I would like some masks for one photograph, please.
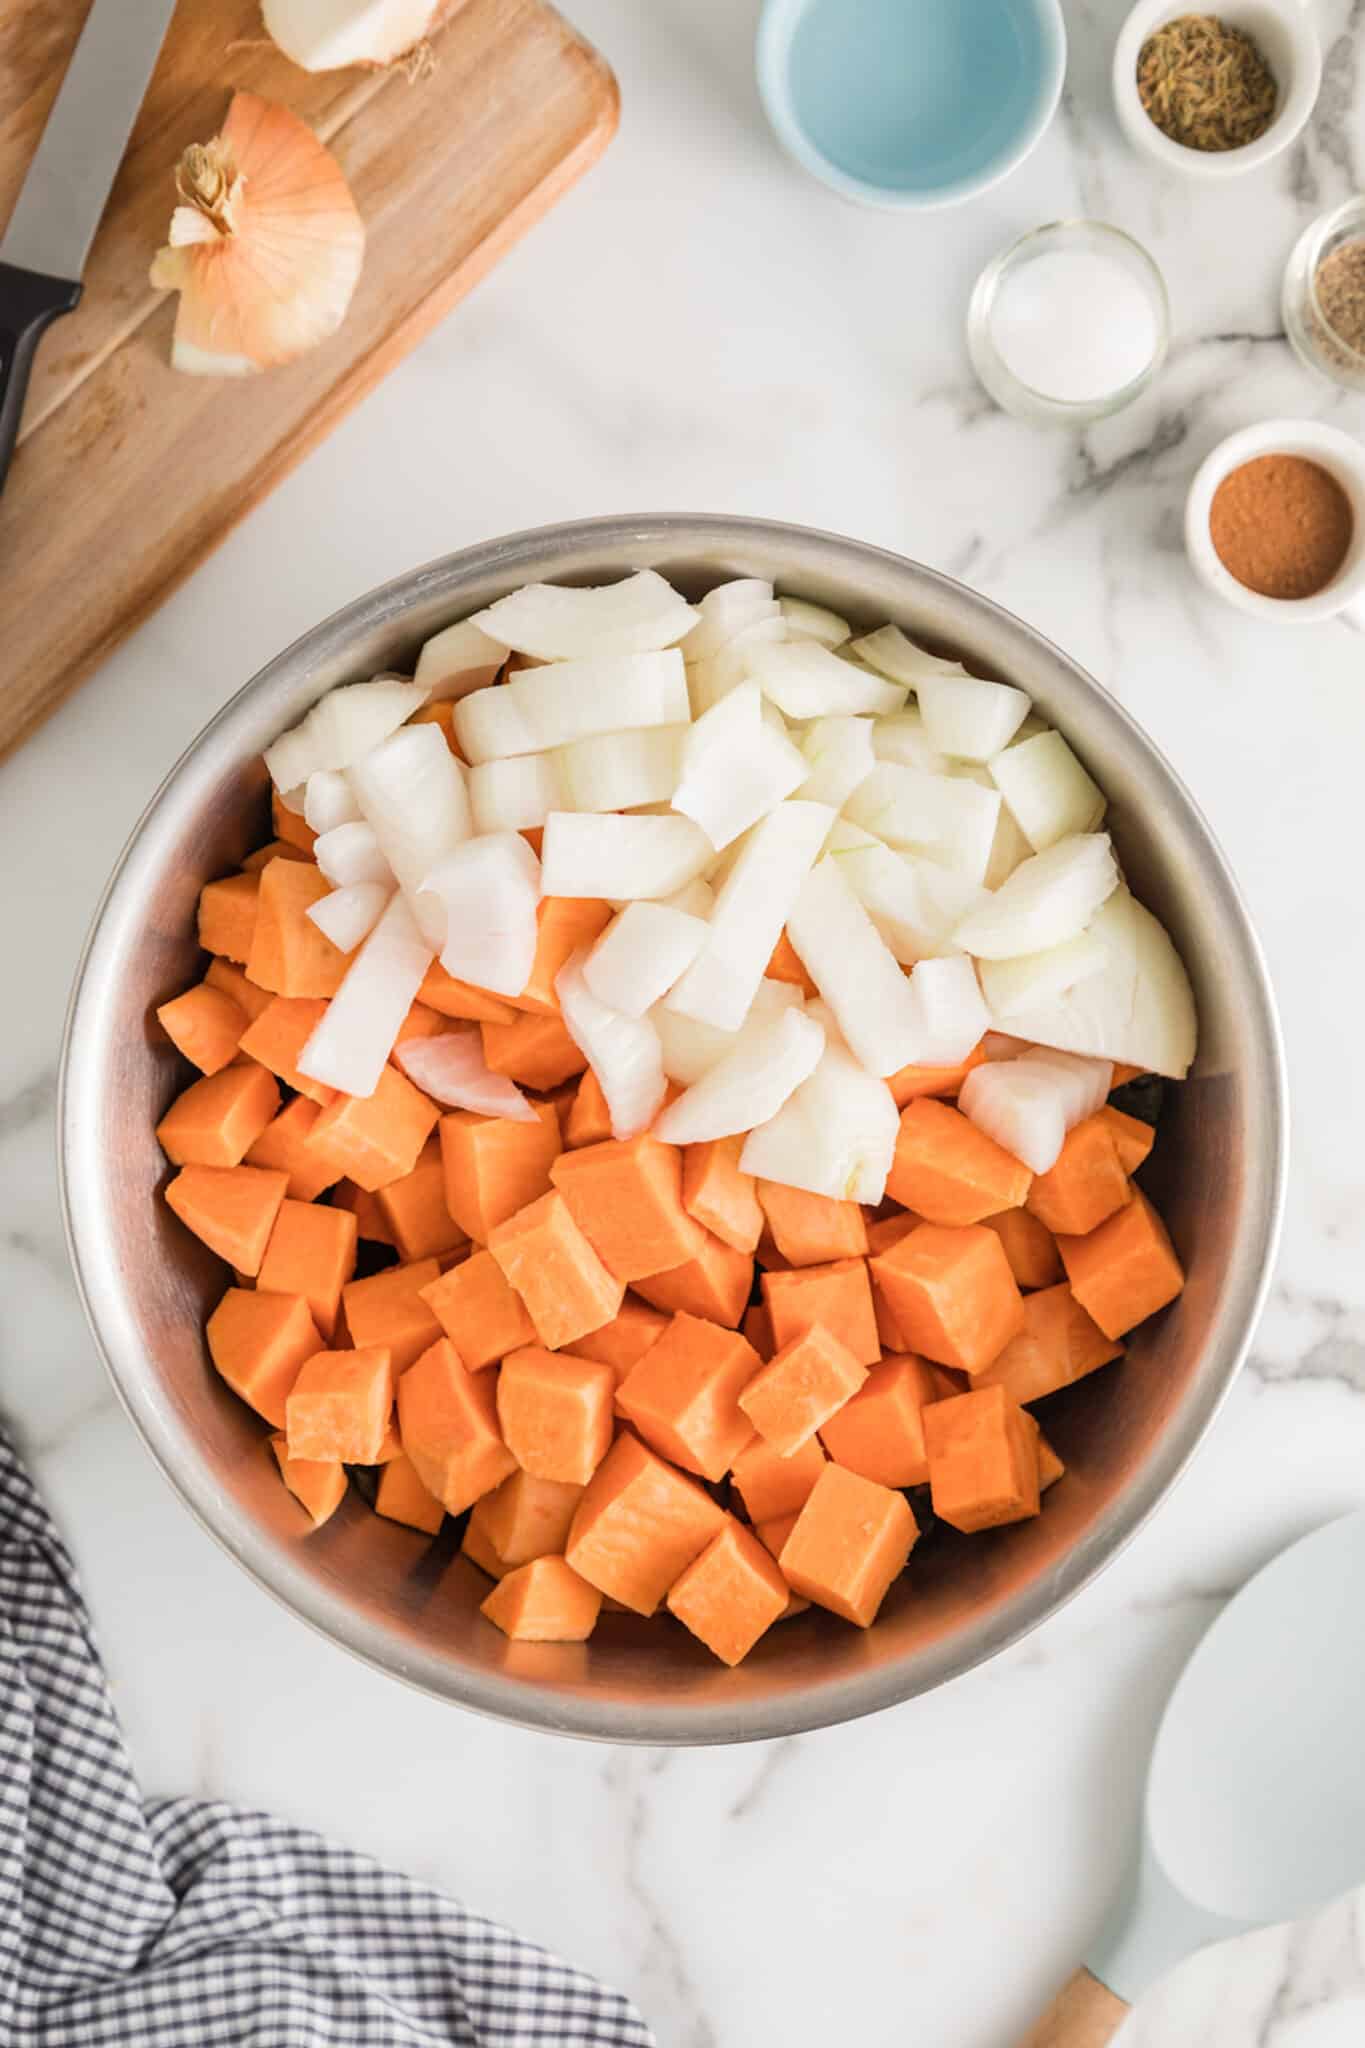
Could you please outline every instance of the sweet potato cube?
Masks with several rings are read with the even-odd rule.
[[[434,1009],[418,1000],[413,1000],[394,1040],[394,1048],[390,1055],[391,1060],[399,1046],[430,1037],[446,1035],[450,1033],[450,1021]]]
[[[1035,1516],[1039,1510],[1038,1428],[1036,1422],[998,1385],[977,1388],[931,1405],[924,1413],[932,1500],[935,1515],[966,1534]]]
[[[518,1469],[481,1500],[476,1511],[482,1527],[504,1567],[515,1568],[540,1556],[563,1554],[574,1515],[584,1492],[583,1485],[540,1478]]]
[[[204,1074],[215,1074],[232,1063],[249,1019],[237,1003],[222,990],[203,982],[157,1008],[156,1015],[163,1029],[181,1054]]]
[[[439,1139],[435,1135],[428,1139],[411,1172],[379,1189],[376,1198],[403,1261],[440,1256],[461,1249],[468,1241],[468,1235],[450,1214],[445,1197],[445,1176]]]
[[[903,1568],[919,1533],[915,1518],[904,1495],[831,1463],[824,1467],[781,1552],[779,1562],[783,1576],[797,1593],[865,1629],[873,1622],[891,1582]]]
[[[461,1552],[491,1578],[499,1581],[510,1568],[500,1556],[488,1535],[485,1524],[485,1510],[494,1495],[488,1494],[481,1497],[472,1508],[461,1543]]]
[[[635,1289],[647,1302],[664,1311],[680,1311],[735,1329],[740,1324],[753,1283],[753,1260],[708,1232],[703,1232],[700,1249],[683,1263],[635,1282]]]
[[[315,1460],[290,1457],[285,1436],[277,1432],[270,1437],[269,1442],[285,1486],[307,1512],[315,1528],[325,1523],[335,1511],[345,1496],[349,1478],[340,1460]]]
[[[740,1407],[764,1441],[780,1455],[788,1458],[814,1439],[817,1432],[865,1383],[868,1371],[837,1338],[819,1323],[781,1348],[751,1379],[738,1398]]]
[[[286,1175],[249,1166],[224,1167],[191,1165],[182,1168],[165,1189],[166,1203],[193,1233],[244,1276],[257,1275],[286,1192]]]
[[[662,1459],[631,1433],[620,1435],[589,1483],[574,1517],[566,1550],[567,1561],[590,1583],[634,1612],[651,1616],[678,1576],[719,1530],[725,1518],[723,1510],[699,1484]]]
[[[819,1324],[839,1339],[860,1365],[871,1366],[882,1356],[866,1260],[850,1257],[824,1265],[766,1272],[762,1280],[763,1297],[770,1313],[775,1347],[778,1351]]]
[[[739,1332],[679,1311],[668,1328],[622,1382],[616,1403],[647,1443],[685,1469],[711,1481],[721,1480],[754,1431],[740,1407],[740,1393],[760,1370],[762,1361]]]
[[[558,1015],[560,1006],[554,984],[560,971],[575,952],[592,944],[605,928],[614,913],[609,902],[591,898],[544,897],[537,909],[538,934],[534,965],[527,986],[515,1000],[516,1007],[529,1012]]]
[[[280,791],[272,789],[272,828],[277,839],[297,849],[307,855],[311,855],[317,836],[302,814],[292,811],[284,804]]]
[[[322,1108],[337,1097],[337,1090],[301,1072],[297,1064],[311,1035],[325,1015],[328,1005],[324,999],[274,997],[243,1033],[238,1050]]]
[[[543,1556],[508,1572],[483,1602],[480,1612],[511,1639],[532,1642],[574,1642],[586,1640],[596,1623],[601,1605],[601,1594],[581,1578],[562,1557]]]
[[[764,971],[765,978],[781,981],[800,987],[806,996],[816,995],[816,987],[795,950],[784,925]]]
[[[610,1272],[626,1283],[672,1269],[697,1256],[707,1235],[683,1207],[681,1191],[682,1162],[680,1149],[645,1134],[624,1141],[610,1140],[559,1155],[549,1172],[573,1216]]]
[[[1065,1466],[1055,1449],[1040,1430],[1038,1440],[1038,1457],[1040,1493],[1045,1492],[1065,1475]]]
[[[583,1072],[588,1062],[557,1014],[538,1014],[522,1010],[506,1023],[485,1022],[480,1025],[485,1061],[491,1070],[501,1073],[524,1086],[546,1091]]]
[[[563,1197],[556,1189],[492,1229],[488,1247],[512,1287],[522,1298],[542,1346],[552,1350],[573,1342],[612,1320],[620,1309],[625,1286],[609,1272],[571,1214]]]
[[[375,1512],[384,1517],[431,1535],[438,1533],[444,1518],[444,1508],[423,1483],[409,1457],[401,1451],[398,1456],[383,1464],[376,1489]]]
[[[774,1241],[787,1266],[798,1268],[866,1255],[869,1247],[866,1221],[861,1206],[855,1201],[840,1201],[772,1181],[760,1180],[756,1191]]]
[[[516,1014],[511,1004],[492,994],[450,976],[437,962],[433,962],[419,987],[417,1000],[449,1020],[509,1023]]]
[[[286,1400],[286,1432],[290,1456],[309,1459],[337,1459],[345,1463],[374,1463],[383,1442],[393,1408],[393,1373],[389,1353],[383,1346],[341,1351],[319,1351],[304,1362]]]
[[[1114,1090],[1142,1077],[1148,1070],[1125,1062],[1114,1062],[1113,1066],[1111,1086]]]
[[[888,1077],[888,1083],[898,1108],[904,1108],[910,1101],[922,1097],[950,1098],[957,1096],[968,1073],[985,1060],[983,1045],[978,1045],[962,1062],[946,1065],[907,1065]]]
[[[1118,1109],[1109,1102],[1098,1113],[1101,1122],[1105,1125],[1114,1141],[1123,1171],[1129,1176],[1134,1175],[1150,1154],[1155,1140],[1155,1132],[1152,1126]]]
[[[921,1220],[909,1212],[901,1210],[892,1215],[868,1223],[869,1274],[878,1333],[883,1352],[899,1355],[907,1349],[905,1339],[878,1283],[875,1258],[909,1233]]]
[[[934,1368],[913,1353],[885,1359],[872,1368],[863,1387],[822,1426],[821,1435],[826,1451],[837,1464],[883,1485],[898,1488],[925,1484],[929,1475],[923,1423],[923,1410],[943,1394]]]
[[[1029,1192],[1030,1170],[975,1126],[951,1104],[922,1095],[910,1101],[901,1116],[895,1153],[887,1184],[888,1195],[929,1222],[947,1226],[968,1226],[1009,1207],[1020,1206]]]
[[[1034,1177],[1027,1199],[1026,1208],[1052,1232],[1083,1236],[1130,1200],[1130,1184],[1120,1160],[1114,1134],[1101,1113],[1085,1119],[1068,1132],[1057,1161],[1049,1171]]]
[[[775,1560],[780,1560],[781,1553],[799,1518],[800,1509],[793,1509],[783,1514],[766,1518],[755,1526],[755,1532]]]
[[[440,1324],[424,1296],[424,1290],[439,1277],[439,1266],[435,1258],[390,1268],[366,1278],[349,1282],[343,1289],[342,1298],[346,1326],[356,1346],[382,1345],[390,1351],[395,1378],[401,1377],[442,1333]]]
[[[547,1192],[551,1185],[551,1168],[561,1150],[558,1122],[551,1104],[537,1103],[534,1124],[455,1110],[441,1117],[439,1128],[446,1208],[467,1236],[485,1246],[493,1229]]]
[[[496,1375],[467,1373],[448,1338],[433,1343],[399,1380],[397,1394],[400,1433],[405,1451],[425,1488],[452,1514],[461,1514],[516,1470],[516,1460],[502,1439],[498,1423]]]
[[[295,844],[281,838],[276,838],[255,849],[242,863],[242,873],[257,876],[260,871],[272,861],[278,858],[286,858],[306,862],[311,859],[311,854]]]
[[[667,1604],[671,1612],[724,1664],[738,1665],[770,1625],[782,1616],[788,1604],[789,1588],[777,1564],[753,1532],[729,1516],[724,1525],[698,1557],[681,1574],[667,1593]]]
[[[1117,1339],[1176,1298],[1184,1287],[1184,1275],[1164,1224],[1144,1195],[1135,1187],[1131,1201],[1086,1236],[1059,1236],[1058,1245],[1073,1295],[1108,1338]]]
[[[207,1321],[206,1338],[213,1365],[230,1388],[276,1428],[283,1428],[286,1418],[285,1402],[305,1361],[323,1347],[304,1298],[263,1295],[251,1290],[234,1287],[226,1292]]]
[[[683,1148],[682,1197],[684,1207],[703,1227],[736,1250],[751,1256],[765,1228],[754,1177],[741,1171],[738,1164],[745,1137],[743,1133],[730,1137],[689,1145]]]
[[[801,1509],[827,1461],[818,1436],[809,1438],[792,1456],[781,1455],[758,1435],[733,1460],[732,1476],[751,1522],[756,1525]]]
[[[1022,1289],[1034,1290],[1051,1286],[1062,1278],[1062,1265],[1052,1233],[1028,1208],[1014,1208],[984,1219],[984,1226],[994,1231],[1000,1240],[1017,1285]]]
[[[306,1143],[315,1155],[338,1169],[363,1189],[375,1194],[413,1171],[440,1115],[436,1105],[395,1068],[385,1065],[373,1095],[361,1098],[338,1092],[316,1121]]]
[[[1024,1327],[976,1379],[975,1385],[1000,1384],[1014,1401],[1023,1404],[1045,1397],[1122,1355],[1122,1345],[1107,1338],[1073,1296],[1071,1288],[1064,1282],[1024,1297]]]
[[[343,1178],[336,1185],[331,1200],[332,1206],[350,1211],[356,1217],[359,1237],[363,1240],[393,1246],[393,1240],[375,1195],[358,1187],[355,1183]]]
[[[248,1022],[255,1020],[275,999],[270,992],[259,989],[246,976],[241,966],[222,956],[217,956],[211,960],[204,977],[204,985],[215,989],[226,995],[243,1013]]]
[[[566,1149],[599,1144],[612,1138],[611,1117],[601,1085],[590,1066],[582,1076],[573,1092],[566,1122],[563,1126],[563,1141]]]
[[[258,1287],[261,1291],[304,1296],[318,1330],[328,1342],[334,1337],[344,1287],[354,1271],[357,1245],[356,1217],[344,1210],[285,1199],[281,1205],[259,1270]]]
[[[374,1463],[381,1466],[388,1463],[402,1455],[402,1447],[396,1424],[396,1411],[391,1416]]]
[[[476,1371],[535,1341],[535,1329],[521,1300],[505,1278],[495,1258],[486,1250],[479,1250],[426,1285],[422,1293],[445,1335],[453,1342],[467,1370]]]
[[[170,1161],[177,1166],[237,1167],[279,1108],[279,1091],[271,1075],[261,1067],[242,1062],[194,1082],[177,1097],[156,1128],[157,1139]]]
[[[498,1377],[497,1413],[503,1438],[523,1471],[537,1478],[584,1487],[610,1447],[614,1431],[615,1376],[610,1366],[567,1356],[560,1357],[534,1344],[507,1356]]]
[[[618,1388],[629,1372],[652,1347],[670,1324],[670,1316],[627,1293],[617,1314],[611,1321],[564,1348],[573,1356],[610,1365],[615,1373]]]
[[[200,892],[197,923],[199,944],[207,951],[242,965],[249,959],[257,919],[260,884],[259,875],[241,873],[207,884]]]
[[[742,1333],[764,1362],[770,1360],[776,1347],[773,1338],[771,1317],[765,1302],[752,1303],[746,1310],[740,1325]]]
[[[247,1150],[246,1164],[283,1172],[286,1177],[288,1199],[311,1203],[339,1178],[332,1168],[305,1150],[305,1144],[319,1113],[319,1106],[304,1096],[296,1096],[272,1120]]]
[[[924,1223],[870,1264],[908,1348],[935,1362],[971,1373],[983,1371],[1023,1326],[1023,1303],[998,1236],[983,1225],[947,1227]]]
[[[257,914],[245,971],[257,985],[285,997],[326,998],[336,993],[347,970],[348,956],[330,941],[306,915],[308,909],[331,892],[332,886],[314,864],[283,858],[270,861],[260,872]]]
[[[891,1214],[869,1220],[866,1226],[869,1256],[877,1256],[898,1242],[920,1223],[923,1219],[904,1209],[897,1209]]]

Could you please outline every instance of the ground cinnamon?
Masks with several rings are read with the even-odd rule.
[[[1340,483],[1321,465],[1294,454],[1270,454],[1254,458],[1230,472],[1217,487],[1210,509],[1210,539],[1226,570],[1248,589],[1271,598],[1289,600],[1308,598],[1327,586],[1341,567],[1353,539],[1354,519],[1350,502]]]

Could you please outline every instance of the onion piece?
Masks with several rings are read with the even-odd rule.
[[[487,1068],[479,1026],[469,1024],[432,1037],[411,1039],[397,1046],[392,1057],[405,1075],[431,1099],[447,1107],[529,1123],[538,1122],[536,1110],[524,1093],[508,1078]]]
[[[706,880],[698,877],[666,897],[659,900],[671,908],[685,912],[698,919],[708,920],[714,907],[715,898],[714,891]]]
[[[701,617],[655,570],[646,569],[615,583],[588,588],[538,584],[526,585],[473,616],[473,623],[493,639],[548,663],[586,657],[632,655],[667,648],[682,639]]]
[[[469,770],[467,779],[473,830],[479,833],[540,828],[551,810],[566,808],[565,792],[555,753],[522,755],[478,764]]]
[[[1059,732],[1047,731],[1005,750],[991,764],[991,776],[1029,843],[1039,852],[1074,834],[1092,832],[1105,815],[1105,797]]]
[[[542,884],[545,895],[601,897],[611,901],[668,897],[703,873],[714,857],[714,848],[697,825],[682,816],[630,816],[552,812],[546,820],[542,850]]]
[[[496,994],[516,997],[524,990],[534,967],[538,935],[537,910],[541,893],[539,860],[519,831],[507,831],[469,838],[439,860],[424,878],[418,909],[429,895],[439,899],[439,916],[430,920],[445,931],[440,964],[449,975]]]
[[[952,1066],[966,1059],[990,1027],[991,1016],[981,992],[972,961],[962,954],[951,958],[926,959],[917,964],[910,975],[910,991],[920,1033],[913,1058],[916,1064]]]
[[[963,1115],[1036,1174],[1047,1172],[1055,1165],[1065,1139],[1064,1094],[1057,1077],[1023,1059],[978,1065],[964,1078],[956,1104]]]
[[[563,801],[553,808],[584,812],[621,811],[659,802],[667,804],[677,786],[687,725],[679,723],[587,737],[557,749],[553,755],[563,792]]]
[[[425,642],[418,657],[414,680],[427,686],[433,700],[457,700],[493,682],[505,661],[509,649],[487,636],[470,618],[453,624]]]
[[[339,687],[321,698],[300,724],[285,733],[265,750],[265,763],[278,790],[294,790],[318,770],[346,770],[400,727],[426,700],[426,687],[392,678],[378,678],[370,682]]]
[[[666,1075],[671,1080],[690,1087],[734,1048],[742,1031],[754,1025],[773,1022],[787,1009],[803,1007],[802,991],[796,985],[765,977],[760,983],[748,1013],[738,1030],[724,1030],[674,1011],[661,1002],[650,1013],[660,1037]]]
[[[307,71],[320,72],[355,66],[384,67],[410,55],[432,29],[449,0],[262,0],[262,18],[267,33],[286,57]]]
[[[983,992],[994,1017],[1006,1023],[1012,1014],[1061,997],[1091,974],[1102,970],[1107,958],[1105,945],[1087,930],[1060,945],[1005,960],[982,961],[980,975]]]
[[[439,727],[428,723],[402,728],[354,764],[349,772],[352,789],[429,943],[438,949],[444,940],[444,926],[435,904],[419,899],[428,875],[442,858],[470,836],[472,824],[464,767],[451,752]]]
[[[856,1059],[874,1075],[887,1076],[922,1057],[923,1022],[907,978],[841,872],[837,859],[826,855],[805,878],[785,921],[791,944],[838,1021],[839,1027]]]
[[[650,1127],[667,1092],[660,1041],[651,1019],[627,1016],[606,1006],[591,992],[583,976],[584,952],[579,950],[556,976],[555,985],[564,1025],[590,1065],[606,1101],[614,1138],[627,1139]]]
[[[1000,810],[999,795],[965,779],[937,776],[899,763],[880,761],[845,803],[845,816],[885,841],[911,850],[958,871],[978,885],[982,884],[990,861]]]
[[[867,1073],[844,1044],[827,1036],[823,1055],[812,1073],[771,1119],[751,1130],[740,1153],[740,1171],[834,1199],[876,1204],[882,1200],[895,1151],[900,1117],[888,1083]]]
[[[372,826],[362,819],[337,826],[319,836],[314,844],[313,855],[322,874],[337,888],[364,883],[383,883],[392,888],[396,883],[396,878],[380,847]]]
[[[887,625],[870,634],[853,641],[848,651],[860,661],[883,676],[917,691],[924,680],[940,676],[956,677],[965,676],[966,672],[961,663],[931,654],[912,641],[895,625]]]
[[[963,949],[983,959],[1008,959],[1054,947],[1079,935],[1118,884],[1118,871],[1108,834],[1074,835],[1022,863],[985,905],[973,912],[958,927],[954,938]]]
[[[869,713],[883,715],[899,710],[906,701],[904,687],[884,680],[833,653],[813,640],[805,640],[755,648],[749,666],[764,692],[788,718],[807,719],[831,715]]]
[[[917,686],[918,703],[930,742],[947,757],[983,763],[1005,748],[1031,708],[1031,698],[1015,686],[965,675],[955,676],[925,676]]]
[[[929,860],[898,852],[842,818],[830,836],[829,851],[898,962],[905,965],[962,952],[952,936],[967,914],[988,900],[987,892],[964,875]]]
[[[506,683],[474,692],[457,703],[452,723],[463,754],[471,763],[558,747],[592,735],[687,723],[690,713],[686,673],[681,655],[675,648],[658,651],[549,662],[517,671]]]
[[[791,794],[807,776],[807,762],[790,740],[762,723],[758,686],[751,681],[741,685],[696,720],[683,745],[683,773],[672,798],[673,808],[698,824],[720,851]]]
[[[778,599],[779,610],[788,634],[793,639],[812,639],[831,650],[850,640],[851,629],[847,621],[830,609],[800,598],[785,596]]]
[[[375,926],[392,896],[392,887],[380,882],[359,882],[336,890],[309,906],[305,915],[342,953],[352,953]]]
[[[368,1097],[374,1093],[401,1028],[434,956],[423,938],[404,895],[395,893],[380,919],[364,943],[298,1058],[299,1072],[353,1096]]]
[[[948,759],[935,748],[929,740],[922,716],[917,708],[909,708],[897,714],[875,720],[873,730],[873,751],[877,759],[914,767],[932,775],[946,775],[951,771]]]
[[[804,798],[840,808],[872,770],[876,760],[873,745],[873,722],[869,717],[836,715],[815,720],[806,730],[801,741],[801,751],[808,765],[808,774],[799,791]]]
[[[735,1135],[776,1114],[788,1097],[812,1073],[824,1049],[825,1033],[821,1025],[793,1006],[771,1020],[761,1019],[745,1025],[732,1048],[664,1111],[656,1126],[656,1135],[666,1143],[687,1144]]]
[[[1113,1063],[1106,1059],[1094,1059],[1059,1050],[1035,1046],[1024,1056],[1024,1064],[1045,1069],[1054,1076],[1062,1093],[1068,1130],[1096,1113],[1104,1106],[1113,1084]]]
[[[698,621],[679,644],[688,665],[712,657],[739,632],[761,620],[780,617],[771,582],[753,578],[739,578],[716,586],[699,600]]]
[[[334,770],[317,770],[308,779],[304,792],[303,817],[314,834],[322,835],[340,825],[359,820],[361,813],[345,774]]]
[[[787,636],[785,625],[775,607],[771,614],[754,620],[740,629],[711,655],[693,662],[688,671],[689,693],[693,715],[698,718],[751,674],[753,657],[757,650],[786,642]]]
[[[582,974],[589,990],[605,1006],[629,1016],[641,1017],[666,995],[699,952],[708,928],[703,920],[660,903],[639,900],[628,904],[611,922],[585,957]]]

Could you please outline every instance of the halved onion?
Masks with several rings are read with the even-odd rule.
[[[299,1057],[299,1072],[353,1096],[368,1097],[374,1093],[401,1028],[433,958],[403,894],[396,892],[352,963]]]
[[[430,1037],[411,1039],[398,1046],[393,1055],[396,1064],[426,1095],[443,1106],[530,1123],[538,1121],[535,1107],[512,1080],[487,1068],[478,1025],[453,1025],[450,1031]]]
[[[582,971],[589,990],[607,1007],[638,1018],[666,995],[695,957],[707,934],[704,920],[661,903],[640,901],[630,903],[615,917],[586,956]]]
[[[473,616],[473,623],[491,638],[548,663],[594,656],[628,655],[667,648],[683,638],[701,616],[655,571],[646,569],[613,584],[585,588],[540,584],[526,585]]]
[[[541,893],[540,862],[520,832],[509,831],[470,837],[436,863],[424,879],[419,905],[432,895],[439,901],[439,921],[445,933],[440,964],[453,977],[504,996],[519,996],[529,980],[535,961],[538,934],[537,909]]]
[[[343,953],[351,953],[376,925],[393,893],[391,886],[380,882],[359,882],[337,889],[308,907],[306,914],[319,930]]]
[[[982,959],[1008,959],[1055,947],[1079,935],[1118,884],[1118,871],[1108,834],[1074,835],[1022,863],[981,908],[969,914],[955,932],[956,942],[965,950]]]
[[[368,682],[338,687],[319,700],[300,724],[290,729],[265,750],[265,763],[277,788],[286,792],[306,783],[316,770],[345,770],[398,729],[427,699],[426,687],[400,679],[381,677]]]
[[[658,1033],[649,1019],[627,1016],[598,1001],[583,977],[584,952],[577,952],[556,977],[555,986],[565,1027],[589,1063],[602,1090],[611,1120],[613,1137],[624,1140],[650,1127],[665,1096],[667,1088]]]
[[[772,1019],[751,1021],[737,1035],[735,1045],[661,1114],[655,1132],[662,1141],[682,1145],[735,1135],[776,1114],[784,1101],[812,1072],[824,1048],[825,1034],[822,1026],[793,1005]]]

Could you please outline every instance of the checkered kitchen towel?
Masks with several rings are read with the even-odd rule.
[[[505,1929],[414,1883],[264,1814],[180,1798],[144,1806],[132,1775],[71,1560],[9,1442],[0,1432],[0,2042],[7,2048],[368,2048],[651,2048],[651,2034],[627,2001]]]

